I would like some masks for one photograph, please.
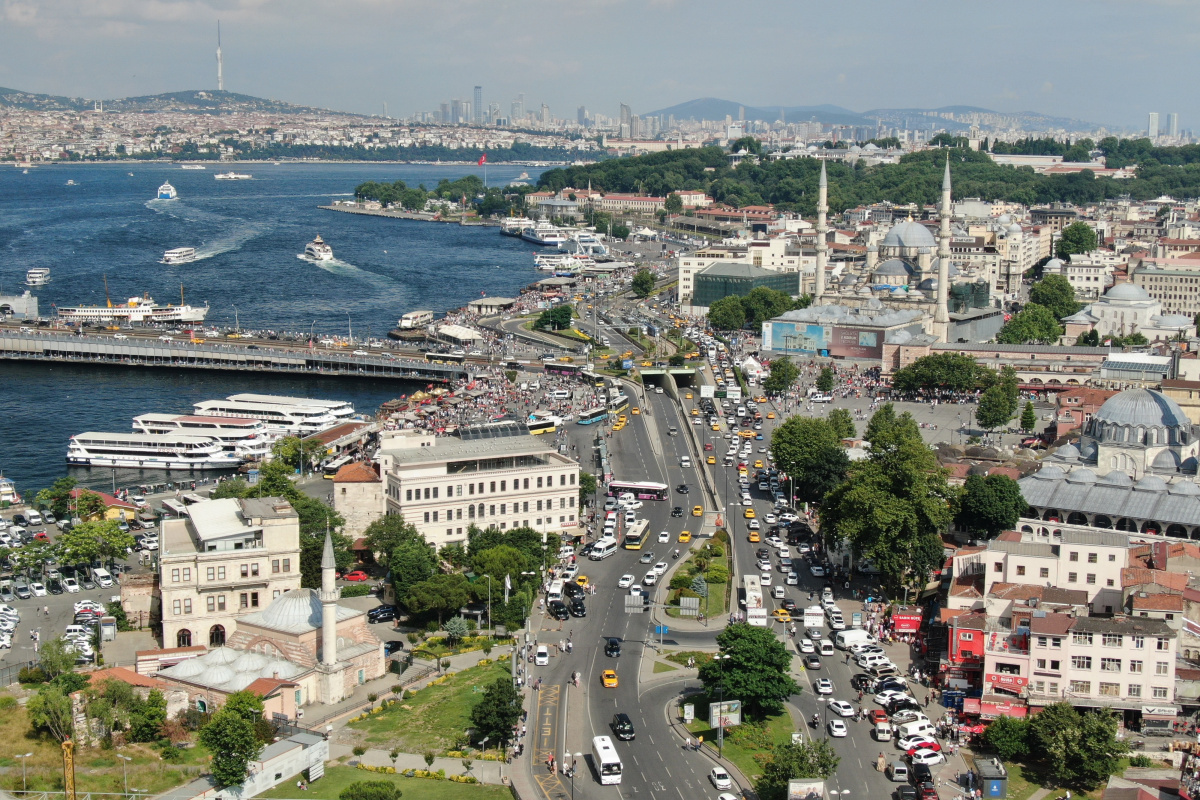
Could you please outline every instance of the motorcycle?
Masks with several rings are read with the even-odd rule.
[[[818,714],[814,714],[810,721],[810,726],[815,729],[819,727],[820,718]]]
[[[681,550],[678,549],[674,550],[672,556],[673,560],[677,560],[680,556],[680,551]]]

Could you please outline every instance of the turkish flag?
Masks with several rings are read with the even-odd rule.
[[[480,158],[477,165],[481,166],[485,164],[487,159],[486,158],[486,153],[483,153]]]

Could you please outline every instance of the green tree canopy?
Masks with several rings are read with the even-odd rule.
[[[654,275],[649,269],[642,269],[637,272],[634,277],[631,284],[631,288],[635,295],[641,298],[646,298],[653,292],[655,281]]]
[[[287,436],[276,441],[271,450],[277,459],[296,469],[311,471],[322,461],[327,453],[326,445],[317,439],[304,439],[294,436]]]
[[[541,564],[540,552],[536,554],[521,551],[507,543],[476,552],[472,559],[472,569],[478,575],[491,575],[494,581],[502,582],[507,574],[515,581],[522,572],[530,571]]]
[[[801,501],[820,503],[828,493],[842,483],[850,467],[850,461],[837,433],[827,420],[792,416],[773,430],[771,438],[771,449],[780,470],[792,478],[796,495]]]
[[[589,472],[581,471],[579,478],[579,489],[580,507],[584,506],[587,500],[591,499],[595,495],[597,488],[597,481],[595,475]]]
[[[665,199],[664,207],[666,212],[670,214],[680,214],[683,210],[683,205],[680,197],[676,192],[671,192]]]
[[[1118,770],[1121,756],[1127,751],[1126,745],[1117,739],[1118,719],[1110,710],[1080,711],[1066,702],[1049,705],[1029,720],[1029,750],[1037,755],[1047,778],[1056,785],[1071,786],[1088,792],[1101,785]]]
[[[816,382],[816,386],[821,392],[828,393],[832,391],[834,386],[834,374],[832,368],[828,367],[823,367]]]
[[[1058,320],[1076,313],[1080,309],[1081,305],[1076,299],[1074,287],[1070,283],[1067,278],[1061,275],[1053,274],[1045,276],[1031,287],[1029,297],[1031,302],[1048,308]]]
[[[984,731],[983,740],[991,749],[995,750],[1002,760],[1006,761],[1023,760],[1028,754],[1029,724],[1028,720],[1011,717],[1002,715],[993,720]]]
[[[199,740],[211,753],[211,768],[214,780],[222,787],[233,786],[243,783],[248,775],[250,762],[257,757],[261,747],[253,725],[234,709],[221,708],[199,732]]]
[[[785,292],[759,286],[753,289],[744,297],[740,298],[747,319],[754,328],[760,328],[762,323],[794,308],[795,303],[791,296]]]
[[[73,477],[65,476],[56,480],[50,488],[39,491],[35,498],[35,502],[42,507],[49,508],[55,516],[64,519],[70,519],[71,491],[76,488],[77,482]]]
[[[232,693],[228,696],[223,707],[232,711],[253,725],[263,718],[264,706],[262,698],[253,692],[243,690]]]
[[[785,357],[778,357],[770,362],[769,370],[770,374],[763,382],[763,390],[771,394],[782,394],[792,387],[799,376],[799,371],[795,364]]]
[[[933,354],[916,359],[913,363],[896,371],[893,377],[893,387],[899,392],[905,394],[927,391],[942,391],[956,393],[973,392],[979,385],[982,367],[970,356],[957,353],[946,352]]]
[[[1097,237],[1095,231],[1083,221],[1076,221],[1062,230],[1056,248],[1056,256],[1063,260],[1068,260],[1072,254],[1089,253],[1097,248]]]
[[[729,296],[716,301],[709,307],[708,318],[709,322],[715,330],[728,331],[740,330],[746,323],[746,314],[740,298],[735,296]]]
[[[1063,332],[1052,312],[1043,306],[1030,303],[1003,325],[997,336],[997,342],[1004,344],[1055,344]]]
[[[38,693],[29,699],[26,707],[31,723],[35,728],[43,730],[59,742],[72,738],[74,717],[70,698],[59,687],[51,685],[41,688]]]
[[[389,564],[396,601],[402,606],[413,610],[409,603],[410,592],[414,586],[432,577],[437,571],[437,561],[434,547],[422,539],[405,540],[396,546]]]
[[[1013,529],[1027,506],[1017,482],[1005,475],[993,475],[987,476],[971,475],[966,480],[960,503],[957,521],[961,528],[986,534],[988,538],[993,538],[1003,531]]]
[[[401,514],[388,514],[371,522],[364,531],[367,546],[377,555],[380,563],[389,564],[397,548],[404,543],[418,540],[424,543],[424,538],[413,524],[406,522]]]
[[[470,588],[465,575],[457,574],[437,574],[412,586],[408,591],[407,606],[413,612],[419,614],[435,614],[440,625],[445,614],[457,611],[471,599]]]
[[[857,427],[849,410],[844,408],[834,408],[829,411],[826,420],[836,436],[840,439],[851,439],[857,437]]]
[[[981,396],[976,409],[975,418],[978,424],[983,428],[990,431],[1003,426],[1012,418],[1010,402],[1002,387],[996,385],[986,390]]]
[[[510,677],[499,677],[486,688],[482,696],[471,712],[471,718],[474,729],[474,745],[486,737],[490,745],[502,747],[512,738],[513,727],[520,718],[522,713],[519,695]]]
[[[759,800],[787,800],[789,780],[812,778],[828,779],[835,773],[840,763],[840,757],[833,748],[828,738],[815,738],[811,740],[777,745],[770,753],[769,757],[763,765],[762,772],[755,785]]]
[[[744,623],[736,623],[726,627],[717,637],[717,643],[723,658],[710,660],[700,667],[699,676],[709,696],[715,698],[719,687],[725,699],[740,699],[748,716],[757,719],[782,712],[785,699],[801,690],[790,674],[791,656],[784,645],[770,629],[753,627]]]
[[[566,304],[562,304],[543,311],[533,324],[535,330],[549,329],[553,331],[568,329],[572,326],[573,318],[572,306]]]
[[[1027,401],[1020,419],[1020,426],[1023,431],[1028,432],[1033,431],[1037,423],[1037,418],[1032,401]]]

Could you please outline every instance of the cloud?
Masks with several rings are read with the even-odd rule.
[[[1047,81],[1043,83],[1041,89],[1042,93],[1048,94],[1053,93],[1054,89],[1054,85],[1051,81]]]

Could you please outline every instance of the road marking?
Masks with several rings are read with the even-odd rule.
[[[557,685],[548,685],[539,690],[535,716],[537,737],[530,765],[534,779],[547,800],[563,795],[568,789],[560,778],[557,766],[554,772],[550,773],[544,763],[553,755],[557,760],[556,750],[558,719],[561,697],[561,687]]]

